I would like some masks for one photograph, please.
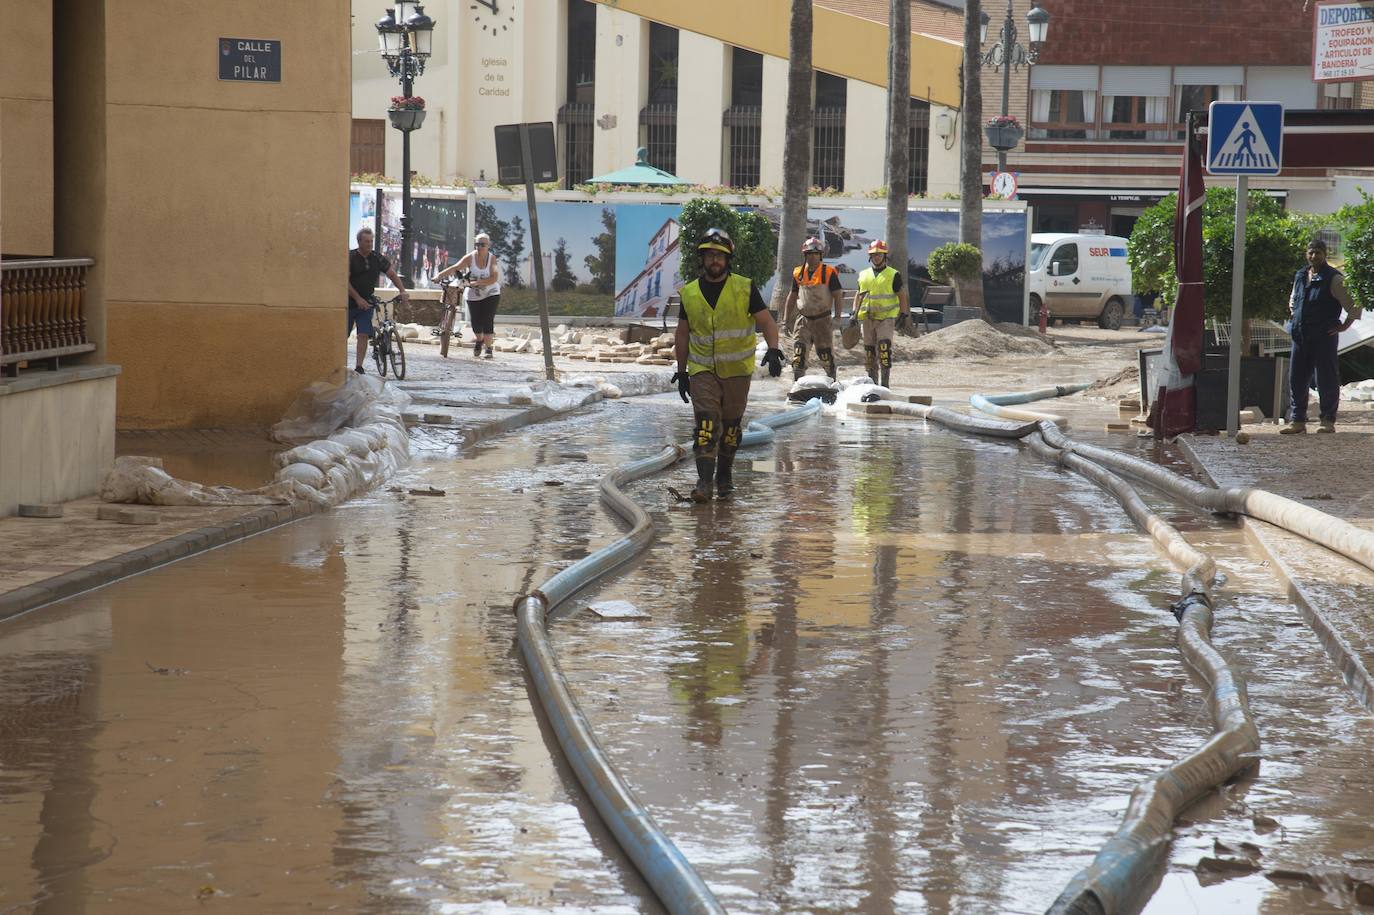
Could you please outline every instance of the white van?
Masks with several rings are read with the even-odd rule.
[[[1132,301],[1131,279],[1127,256],[1127,239],[1119,236],[1051,233],[1034,233],[1032,238],[1028,278],[1030,314],[1036,321],[1042,307],[1048,309],[1048,317],[1075,321],[1096,320],[1101,328],[1118,329]]]

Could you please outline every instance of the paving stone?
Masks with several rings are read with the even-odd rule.
[[[20,517],[33,518],[62,518],[64,513],[63,505],[59,503],[36,503],[28,504],[22,503],[17,506],[17,513]]]

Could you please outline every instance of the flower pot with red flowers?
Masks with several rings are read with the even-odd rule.
[[[391,100],[391,104],[388,114],[392,126],[399,130],[408,132],[418,129],[422,124],[425,118],[425,100],[418,96],[393,96]]]
[[[1023,129],[1015,117],[1008,115],[1001,115],[988,120],[985,125],[985,131],[990,146],[999,151],[1005,151],[1013,149],[1020,143],[1023,135]]]

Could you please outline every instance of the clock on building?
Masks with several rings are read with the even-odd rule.
[[[514,24],[514,0],[472,0],[470,7],[474,14],[474,21],[480,24],[484,32],[488,31],[494,35],[501,31],[507,31],[510,24]]]

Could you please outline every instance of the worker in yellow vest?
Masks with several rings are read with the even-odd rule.
[[[838,273],[833,266],[823,264],[824,244],[819,237],[810,237],[802,245],[804,264],[794,269],[792,286],[784,307],[784,315],[791,314],[800,301],[799,314],[795,326],[793,363],[794,380],[805,374],[807,350],[809,345],[814,345],[817,357],[831,380],[836,380],[836,369],[833,352],[833,337],[832,312],[835,323],[841,319],[843,296]]]
[[[695,419],[693,445],[699,479],[690,496],[698,504],[711,501],[713,480],[717,494],[723,497],[733,491],[732,465],[742,432],[742,422],[755,365],[756,330],[761,331],[768,345],[763,361],[773,378],[781,374],[784,355],[779,346],[777,325],[752,280],[729,272],[735,244],[724,229],[708,228],[697,245],[702,264],[702,276],[681,288],[681,313],[675,335],[675,352],[678,370],[672,377],[684,402],[692,402]]]
[[[887,263],[888,247],[882,239],[871,242],[868,251],[871,264],[860,273],[854,314],[851,320],[861,322],[868,376],[885,387],[889,385],[891,365],[891,347],[895,329],[905,326],[910,319],[908,295],[899,272]]]

